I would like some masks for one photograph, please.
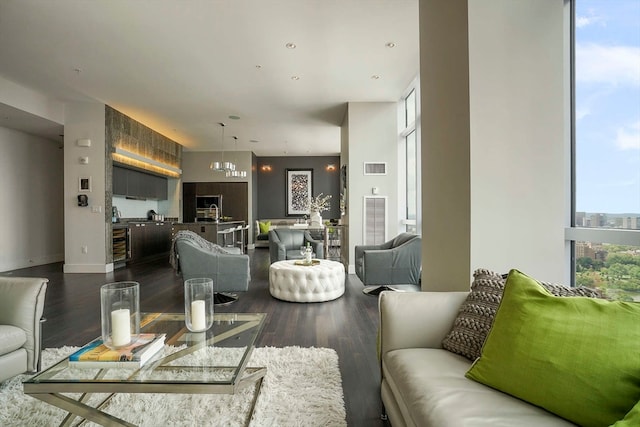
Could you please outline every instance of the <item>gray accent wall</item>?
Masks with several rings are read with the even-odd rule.
[[[323,193],[324,195],[331,194],[330,209],[322,213],[323,220],[340,218],[339,202],[340,196],[340,156],[275,157],[257,157],[257,200],[258,214],[256,219],[281,218],[287,218],[286,211],[286,169],[313,169],[313,196]],[[326,167],[332,163],[336,168],[329,172]],[[271,166],[271,171],[265,171],[261,168],[265,165]]]

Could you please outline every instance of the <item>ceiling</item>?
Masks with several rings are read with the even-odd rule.
[[[19,0],[0,0],[0,77],[45,93],[61,101],[98,101],[109,105],[183,145],[187,151],[205,151],[222,149],[220,121],[225,123],[225,149],[251,150],[259,156],[335,155],[340,152],[340,129],[348,102],[397,102],[419,71],[418,23],[418,0]],[[55,124],[0,103],[0,124],[60,141],[61,128]]]

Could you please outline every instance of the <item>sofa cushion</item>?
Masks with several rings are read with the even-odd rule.
[[[614,423],[612,427],[635,427],[640,426],[640,399],[634,406],[626,415],[623,420],[618,421]]]
[[[544,410],[465,378],[465,373],[472,363],[465,358],[442,349],[419,348],[392,350],[384,355],[382,363],[385,380],[395,396],[404,419],[413,421],[414,426],[454,426],[493,427],[500,426],[537,427],[571,426],[574,425]]]
[[[271,221],[267,221],[261,222],[260,221],[258,222],[260,234],[266,234],[268,233],[271,226]]]
[[[0,325],[0,356],[14,351],[22,347],[26,343],[27,339],[26,334],[24,330],[18,327],[10,325]]]
[[[470,292],[465,302],[462,304],[452,329],[442,342],[443,348],[473,360],[480,357],[482,346],[490,330],[504,290],[505,279],[502,275],[486,269],[477,269],[474,273]],[[555,296],[573,296],[603,297],[598,291],[583,287],[571,288],[558,284],[542,282],[540,283]]]
[[[607,426],[623,418],[640,398],[640,304],[580,297],[560,298],[552,295],[535,280],[516,270],[512,270],[507,279],[503,296],[494,323],[483,348],[481,356],[467,373],[468,377],[548,410],[582,426]]]

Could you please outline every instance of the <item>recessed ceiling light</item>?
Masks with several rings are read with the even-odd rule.
[[[391,48],[397,47],[396,46],[395,42],[391,42],[391,41],[385,44],[386,47]]]
[[[261,69],[262,67],[262,65],[258,64],[256,65],[255,66],[256,69]]]
[[[234,115],[229,115],[228,118],[234,120],[239,120],[240,118],[240,116]]]
[[[295,49],[297,47],[295,43],[292,43],[290,42],[285,44],[285,47],[289,49]]]
[[[373,75],[372,74],[371,79],[376,80],[380,79],[380,76],[378,75]]]
[[[294,76],[291,76],[291,79],[295,81],[300,80],[300,77],[296,75],[292,75]]]

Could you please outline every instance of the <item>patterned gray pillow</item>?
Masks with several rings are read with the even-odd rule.
[[[506,275],[502,275],[486,269],[477,269],[474,273],[474,278],[468,298],[462,304],[452,329],[442,342],[443,348],[454,353],[459,354],[473,361],[480,356],[482,347],[491,327],[503,293]],[[580,296],[587,297],[604,298],[601,293],[593,289],[583,287],[571,288],[558,284],[540,282],[552,295],[563,297]]]

